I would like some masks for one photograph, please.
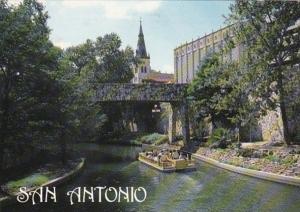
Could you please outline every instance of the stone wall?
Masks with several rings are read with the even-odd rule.
[[[283,125],[281,117],[280,109],[279,108],[275,111],[269,111],[266,116],[262,117],[258,122],[261,128],[262,136],[262,140],[267,141],[273,141],[271,142],[278,141],[282,141],[284,140],[283,131]]]
[[[288,117],[288,126],[293,142],[300,142],[300,69],[299,65],[292,68],[286,69],[285,74],[284,86],[286,94],[285,97],[286,108]],[[281,114],[279,107],[274,111],[268,111],[267,116],[261,117],[258,121],[257,126],[252,127],[252,141],[264,140],[265,141],[283,141],[284,139],[283,130],[283,126]],[[262,133],[261,139],[257,136],[261,131],[261,135]],[[249,131],[250,126],[247,126],[247,127]],[[246,140],[249,141],[248,137]]]
[[[141,84],[119,83],[103,83],[98,86],[96,93],[95,101],[100,102],[126,101],[147,101],[168,102],[176,102],[184,100],[187,85],[183,84]]]

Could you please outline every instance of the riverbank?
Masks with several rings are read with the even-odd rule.
[[[142,146],[143,144],[152,145],[160,145],[166,143],[168,143],[168,136],[163,134],[155,133],[128,133],[128,134],[116,136],[112,138],[103,139],[99,142],[101,142],[101,144],[106,144],[110,145],[114,144],[115,145],[134,146]]]
[[[195,145],[195,143],[190,143],[190,145],[184,147],[175,142],[174,145],[160,145],[160,148],[165,148],[180,149],[192,153],[194,158],[199,160],[224,169],[234,172],[246,175],[271,181],[300,186],[300,146],[295,146],[285,147],[287,146],[273,147],[267,146],[263,142],[264,146],[258,145],[242,145],[242,148],[228,148],[224,149],[220,148],[213,148]]]
[[[19,192],[20,187],[26,187],[28,192],[36,189],[40,187],[49,186],[55,186],[63,183],[70,179],[78,173],[83,167],[85,162],[84,158],[74,160],[70,160],[63,166],[59,164],[48,163],[34,172],[29,174],[25,177],[14,180],[9,181],[1,185],[0,206],[6,204],[15,200],[14,198]]]
[[[293,149],[283,149],[273,150],[263,149],[259,150],[255,149],[246,149],[248,148],[238,150],[234,149],[212,149],[205,147],[199,147],[195,154],[196,154],[216,160],[223,163],[249,169],[277,174],[287,176],[300,177],[300,152],[298,152]]]

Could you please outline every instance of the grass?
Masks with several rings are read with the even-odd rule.
[[[293,156],[291,155],[289,155],[287,156],[281,160],[281,163],[285,165],[291,165],[297,163],[297,159],[293,158]]]
[[[169,142],[168,141],[168,136],[166,135],[161,134],[157,133],[154,133],[150,134],[138,137],[136,139],[132,140],[131,141],[132,144],[151,144],[158,145]]]
[[[264,158],[273,162],[278,162],[279,163],[281,161],[279,157],[276,155],[269,155]]]
[[[10,194],[14,194],[20,191],[20,187],[26,187],[27,189],[32,188],[40,187],[42,185],[57,177],[62,175],[71,170],[75,168],[75,164],[79,164],[77,162],[73,161],[66,166],[63,166],[63,167],[59,164],[47,164],[44,166],[22,178],[16,179],[17,180],[12,180],[0,186],[5,193]]]
[[[20,187],[27,187],[27,188],[39,186],[49,181],[49,177],[43,174],[37,173],[32,175],[31,175],[22,179],[14,181],[9,181],[5,186],[8,192],[9,193],[18,192]]]

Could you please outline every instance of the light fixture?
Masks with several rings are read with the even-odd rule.
[[[152,113],[157,113],[161,112],[161,109],[159,104],[155,104],[153,110],[152,108]]]

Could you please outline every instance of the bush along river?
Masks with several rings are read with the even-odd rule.
[[[81,156],[86,158],[86,163],[82,172],[72,180],[63,185],[57,187],[57,203],[48,202],[32,205],[32,202],[24,203],[18,203],[2,208],[2,211],[117,211],[281,211],[299,211],[300,205],[300,188],[295,186],[291,186],[258,179],[241,175],[217,168],[201,162],[197,162],[197,170],[193,172],[166,173],[162,173],[137,161],[137,156],[141,149],[140,147],[123,146],[113,145],[81,144],[77,146],[79,147]],[[85,188],[97,187],[102,186],[118,188],[134,187],[135,188],[141,187],[145,188],[147,195],[145,201],[141,202],[127,202],[124,198],[119,202],[108,202],[104,197],[100,203],[99,200],[98,192],[94,192],[94,203],[87,196],[84,204],[76,201],[71,206],[70,197],[66,193],[78,187]]]

